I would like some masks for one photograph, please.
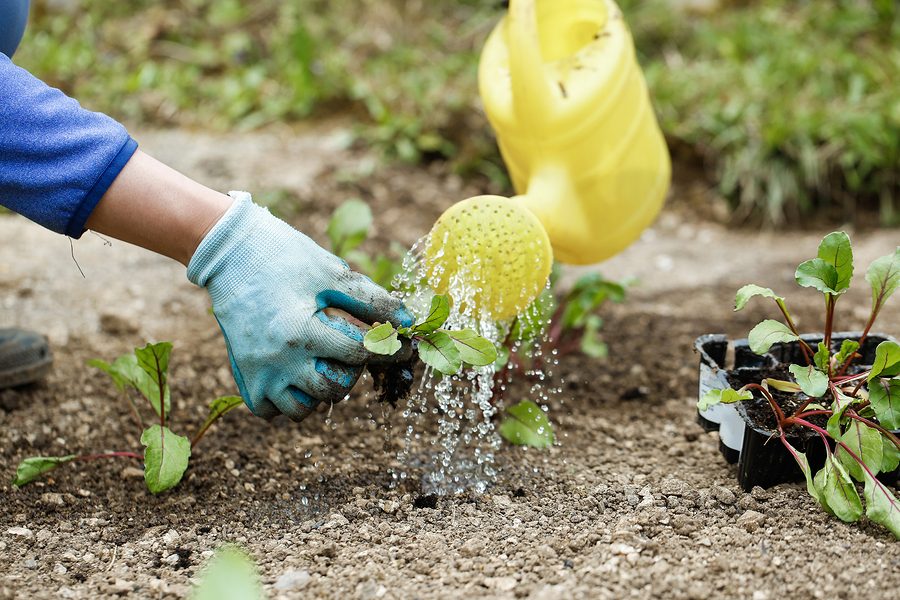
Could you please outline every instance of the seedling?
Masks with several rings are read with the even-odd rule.
[[[543,409],[531,400],[524,400],[508,408],[505,417],[498,430],[501,436],[512,444],[543,448],[552,446],[555,441],[555,435],[552,425]]]
[[[361,272],[386,289],[391,290],[393,280],[402,270],[402,258],[405,254],[405,249],[397,242],[391,242],[389,254],[379,254],[372,257],[357,248],[369,237],[373,219],[370,207],[359,199],[351,199],[340,205],[333,213],[327,228],[327,232],[333,253],[352,264]]]
[[[456,375],[463,365],[474,366],[486,366],[494,363],[497,357],[497,349],[490,341],[480,336],[472,329],[453,330],[442,328],[450,314],[450,303],[447,295],[435,295],[432,299],[428,315],[421,321],[409,327],[394,328],[390,323],[377,324],[367,332],[364,338],[364,345],[370,352],[383,355],[395,355],[402,346],[401,337],[408,339],[417,347],[419,357],[424,363],[443,375]]]
[[[89,360],[88,364],[107,373],[120,393],[128,400],[137,426],[142,432],[139,440],[144,448],[143,455],[129,451],[50,457],[30,457],[23,460],[18,467],[13,485],[23,486],[63,464],[75,461],[88,461],[105,458],[143,459],[146,486],[153,493],[160,493],[179,484],[187,467],[193,449],[217,420],[236,407],[243,403],[240,396],[222,396],[210,402],[209,415],[191,439],[174,433],[168,426],[171,406],[168,366],[173,345],[167,341],[135,348],[134,353],[120,356],[111,364],[98,359]],[[158,418],[158,423],[147,425],[141,412],[131,396],[131,391],[137,391],[150,406]]]
[[[854,480],[864,485],[865,513],[870,520],[884,525],[900,539],[900,502],[875,475],[894,471],[900,463],[900,441],[892,431],[900,428],[900,344],[886,340],[877,346],[871,369],[853,365],[887,299],[900,287],[900,248],[872,262],[865,275],[872,291],[870,316],[858,341],[846,340],[836,349],[832,343],[836,303],[849,288],[853,273],[853,254],[849,237],[843,231],[826,235],[820,244],[817,257],[798,266],[794,277],[800,286],[813,288],[823,293],[825,310],[824,340],[814,349],[801,338],[784,299],[770,289],[751,284],[741,288],[736,295],[735,310],[740,310],[754,297],[771,298],[777,306],[784,320],[765,320],[750,330],[748,342],[752,352],[764,355],[775,343],[799,343],[806,363],[788,365],[791,380],[769,378],[737,389],[712,390],[699,400],[698,407],[702,410],[719,403],[730,403],[750,400],[757,394],[766,400],[775,418],[778,438],[797,463],[805,476],[809,494],[828,512],[847,522],[857,521],[864,511]],[[785,435],[792,430],[810,430],[822,440],[826,454],[825,466],[814,475],[805,453],[793,447]],[[784,396],[796,401],[798,408],[786,412]]]

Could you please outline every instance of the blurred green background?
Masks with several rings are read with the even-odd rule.
[[[356,120],[358,142],[376,148],[385,159],[421,163],[442,159],[459,174],[504,178],[502,164],[477,99],[476,75],[478,54],[485,37],[505,9],[499,0],[136,0],[33,0],[32,22],[16,61],[53,85],[128,124],[249,130],[271,124],[349,113]],[[900,10],[894,0],[619,0],[631,29],[661,123],[673,150],[676,178],[703,177],[728,201],[734,222],[799,223],[810,217],[835,221],[860,221],[860,214],[883,224],[900,223]]]

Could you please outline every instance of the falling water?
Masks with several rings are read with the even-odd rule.
[[[495,428],[494,418],[503,407],[503,395],[506,390],[507,373],[497,374],[495,365],[480,367],[468,367],[453,376],[440,376],[427,367],[419,384],[410,395],[402,412],[404,424],[402,447],[397,456],[400,467],[390,471],[395,484],[409,477],[413,469],[423,472],[422,491],[439,494],[458,493],[468,490],[483,492],[497,477],[496,454],[502,442]],[[473,264],[469,269],[456,272],[451,279],[447,292],[451,299],[451,313],[444,326],[449,329],[472,329],[499,347],[508,340],[512,340],[512,350],[526,353],[534,367],[525,374],[535,381],[529,399],[546,406],[553,390],[544,383],[556,359],[541,356],[541,344],[547,324],[539,320],[539,311],[526,309],[517,318],[521,326],[512,332],[514,320],[499,323],[475,312],[475,298],[479,290],[479,264]],[[424,256],[429,241],[427,237],[418,241],[405,258],[402,272],[394,281],[395,289],[415,315],[427,315],[433,293],[428,281],[435,281],[438,271],[429,274]],[[517,339],[519,331],[539,332],[528,340]],[[434,436],[426,434],[435,419],[437,430]],[[509,363],[504,369],[513,369]],[[436,259],[442,254],[438,249]]]

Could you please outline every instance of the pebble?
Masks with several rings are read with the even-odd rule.
[[[50,539],[53,534],[47,529],[42,529],[37,532],[36,536],[36,540],[40,542],[44,542]]]
[[[396,513],[400,506],[399,502],[392,500],[388,501],[384,501],[379,505],[382,511],[388,514],[392,514]]]
[[[52,507],[61,507],[65,505],[65,502],[62,493],[42,493],[40,500],[41,504]]]
[[[750,494],[755,500],[760,501],[765,501],[769,499],[770,495],[766,490],[759,486],[754,486],[751,490]]]
[[[25,560],[23,564],[24,564],[25,568],[30,569],[36,569],[38,565],[37,561],[32,558],[30,558]]]
[[[754,510],[747,510],[737,519],[737,523],[749,532],[756,531],[764,521],[766,515]]]
[[[120,472],[120,476],[124,479],[133,478],[144,478],[144,471],[136,467],[130,466],[125,468]]]
[[[33,537],[33,533],[30,529],[23,527],[14,527],[7,529],[7,534],[29,538]]]
[[[485,548],[485,542],[480,538],[470,538],[459,547],[460,554],[467,557],[473,557],[481,555]]]
[[[718,486],[712,489],[712,496],[720,503],[728,505],[733,505],[736,501],[736,495],[729,489],[722,486]]]
[[[175,566],[179,562],[180,558],[177,553],[173,553],[163,558],[163,562],[169,565]]]
[[[281,591],[298,590],[303,588],[308,584],[311,579],[309,572],[304,570],[289,570],[280,575],[274,585],[275,589]]]
[[[162,537],[164,543],[168,546],[174,546],[181,537],[175,529],[169,529]]]
[[[357,585],[356,590],[357,597],[361,600],[371,600],[380,598],[386,595],[387,591],[386,587],[375,582],[375,581],[370,580],[368,581],[364,581]]]
[[[55,563],[52,569],[53,573],[58,574],[63,574],[67,573],[68,569],[62,564],[58,562],[56,563]]]
[[[320,529],[326,530],[328,529],[341,528],[349,524],[349,520],[340,513],[332,513],[327,519]]]
[[[484,586],[488,588],[503,592],[508,592],[513,590],[517,585],[517,580],[511,576],[502,576],[500,577],[486,577],[484,581]]]
[[[691,490],[687,483],[675,477],[668,477],[663,480],[660,486],[660,492],[666,496],[684,496]]]

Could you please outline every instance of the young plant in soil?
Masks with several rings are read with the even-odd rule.
[[[19,465],[12,484],[22,486],[65,463],[112,458],[143,459],[146,486],[153,493],[160,493],[173,487],[179,483],[187,467],[193,449],[217,420],[243,402],[240,396],[225,396],[214,399],[209,406],[209,415],[191,439],[174,433],[168,426],[171,406],[168,366],[173,345],[167,341],[135,348],[134,353],[120,356],[111,364],[98,359],[89,360],[88,364],[107,373],[120,393],[128,400],[137,426],[142,432],[139,440],[144,447],[143,455],[130,451],[48,457],[42,456],[25,458]],[[130,393],[135,389],[151,407],[159,422],[148,425]]]
[[[393,289],[392,281],[402,270],[402,259],[406,252],[398,242],[391,242],[389,253],[370,256],[357,248],[369,237],[373,220],[370,207],[360,200],[352,199],[344,202],[333,213],[327,227],[327,232],[332,252],[353,265],[358,270],[389,291]]]
[[[889,297],[900,287],[900,248],[872,262],[865,275],[872,292],[871,310],[865,327],[858,340],[844,340],[837,349],[832,344],[836,303],[849,288],[854,269],[851,243],[845,232],[835,232],[826,236],[820,244],[817,257],[798,266],[794,277],[800,286],[813,288],[824,294],[824,340],[814,349],[802,339],[783,298],[770,289],[751,284],[741,288],[736,295],[735,310],[741,310],[752,297],[771,298],[777,306],[784,320],[764,320],[750,331],[748,341],[752,352],[763,355],[776,343],[798,343],[805,358],[804,364],[788,365],[789,380],[769,378],[737,389],[711,390],[700,399],[698,406],[702,411],[715,404],[751,400],[755,393],[767,401],[775,420],[778,438],[797,463],[805,476],[809,494],[828,512],[847,522],[857,521],[863,515],[863,506],[854,480],[862,484],[866,516],[872,521],[883,524],[900,540],[900,502],[876,474],[893,472],[900,463],[900,441],[892,431],[900,428],[900,344],[886,340],[877,346],[873,365],[867,369],[854,364],[861,348]],[[825,466],[814,475],[805,453],[797,450],[786,438],[794,430],[810,431],[821,439],[826,453]],[[796,409],[786,410],[785,395],[795,402]]]
[[[450,303],[447,295],[435,295],[432,299],[428,315],[421,321],[409,327],[394,328],[391,323],[375,324],[364,336],[364,346],[371,352],[382,355],[394,355],[402,348],[401,337],[411,341],[421,361],[443,375],[455,375],[464,365],[473,366],[486,366],[494,363],[497,357],[497,348],[488,340],[480,336],[472,329],[454,330],[442,328],[450,314]]]
[[[529,376],[541,370],[546,357],[551,356],[557,359],[577,351],[596,359],[606,358],[608,349],[600,334],[603,321],[598,313],[607,300],[619,303],[625,300],[627,283],[607,280],[599,272],[582,276],[567,292],[560,292],[558,284],[558,274],[555,268],[548,287],[535,301],[524,316],[515,319],[500,350],[495,378],[493,402],[499,403],[513,374]],[[551,446],[555,440],[553,428],[544,410],[531,400],[524,400],[506,409],[498,431],[502,437],[512,444],[543,448]]]

